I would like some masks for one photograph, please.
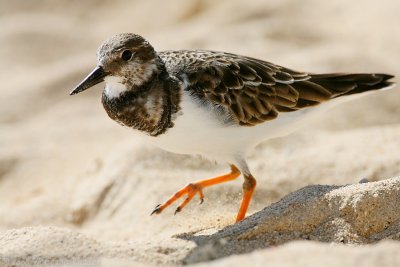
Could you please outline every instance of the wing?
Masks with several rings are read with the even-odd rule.
[[[381,74],[329,74],[317,75],[294,71],[271,63],[256,59],[227,53],[207,51],[181,51],[167,51],[159,54],[166,64],[168,71],[187,84],[186,89],[201,101],[205,101],[224,111],[237,124],[248,126],[256,125],[275,118],[282,112],[290,112],[309,107],[342,95],[361,92],[369,90],[382,88],[391,84],[385,81],[392,76]]]

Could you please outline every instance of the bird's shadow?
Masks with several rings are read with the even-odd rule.
[[[191,250],[183,260],[183,264],[190,264],[200,262],[213,260],[231,255],[248,253],[258,249],[271,247],[295,240],[309,240],[310,238],[306,235],[299,234],[297,235],[287,235],[287,233],[275,233],[280,237],[269,239],[265,236],[255,236],[251,238],[243,238],[243,234],[256,228],[267,219],[281,215],[287,211],[290,205],[296,205],[299,203],[310,203],[315,199],[319,199],[329,192],[347,186],[345,185],[311,185],[300,189],[287,195],[277,202],[246,218],[240,222],[226,227],[213,234],[209,234],[199,235],[195,232],[179,234],[173,237],[195,242],[196,246]]]

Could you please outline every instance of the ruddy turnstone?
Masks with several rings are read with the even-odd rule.
[[[162,204],[158,205],[152,213],[160,213],[178,199],[187,196],[175,211],[180,212],[197,193],[203,202],[203,188],[234,180],[242,174],[244,178],[242,202],[235,221],[239,221],[244,218],[257,183],[250,171],[246,162],[246,154],[255,146],[265,140],[289,134],[313,114],[355,94],[391,87],[395,84],[387,80],[395,77],[387,74],[357,74],[347,73],[317,74],[296,71],[258,59],[229,53],[199,50],[183,50],[156,52],[149,42],[139,35],[128,33],[116,35],[105,41],[100,47],[97,54],[98,62],[96,67],[70,94],[77,94],[103,81],[107,82],[102,95],[102,103],[109,117],[117,122],[140,132],[150,141],[161,148],[172,152],[184,154],[199,154],[209,159],[229,163],[231,170],[228,174],[192,183],[184,187]]]

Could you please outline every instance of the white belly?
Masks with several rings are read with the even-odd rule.
[[[295,119],[302,115],[306,111],[282,114],[276,119],[256,126],[250,127],[233,125],[228,127],[222,123],[213,112],[193,101],[191,97],[185,93],[182,97],[181,108],[182,113],[174,122],[174,127],[167,130],[167,132],[156,137],[147,136],[147,139],[155,145],[165,150],[176,153],[183,154],[197,154],[216,161],[228,161],[232,162],[236,156],[244,157],[248,150],[252,148],[262,141],[271,138],[284,135],[290,133],[289,129]]]
[[[209,159],[224,162],[233,162],[238,158],[244,158],[248,151],[264,140],[288,135],[319,114],[323,111],[341,102],[354,98],[354,96],[344,97],[332,100],[318,106],[302,109],[296,112],[280,113],[277,118],[252,127],[234,125],[230,126],[223,125],[212,110],[208,110],[194,101],[185,91],[182,96],[181,109],[182,114],[174,121],[174,127],[167,130],[167,132],[156,137],[146,136],[147,139],[155,145],[165,150],[176,153],[183,154],[196,154],[201,155]],[[363,95],[359,93],[356,97]]]

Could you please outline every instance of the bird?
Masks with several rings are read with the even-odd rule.
[[[319,74],[297,71],[262,60],[225,52],[202,50],[178,50],[158,51],[142,36],[131,33],[123,33],[112,36],[101,45],[97,52],[97,67],[71,91],[69,95],[74,95],[104,81],[105,85],[101,99],[104,109],[110,118],[123,126],[130,128],[161,149],[180,154],[198,155],[215,162],[227,163],[230,167],[230,171],[223,175],[190,183],[178,191],[162,204],[157,205],[151,214],[159,214],[180,198],[184,200],[176,207],[175,214],[180,211],[198,194],[203,203],[205,188],[237,179],[241,174],[244,179],[242,187],[242,198],[235,222],[241,222],[245,217],[256,186],[256,180],[246,162],[246,156],[257,144],[270,139],[287,135],[296,130],[313,116],[332,106],[365,93],[394,87],[393,75],[378,73],[337,73]]]

